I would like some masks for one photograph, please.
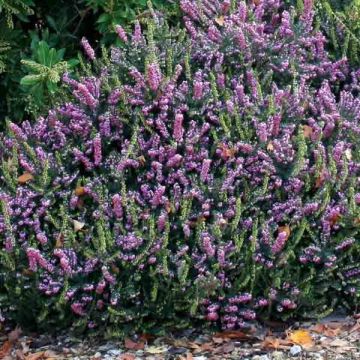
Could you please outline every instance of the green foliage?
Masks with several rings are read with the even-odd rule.
[[[6,58],[6,54],[11,48],[10,43],[2,39],[0,41],[0,73],[4,72],[5,70],[6,65],[5,64]]]
[[[0,15],[5,15],[6,23],[9,28],[13,28],[14,24],[13,17],[18,17],[22,19],[26,19],[26,16],[34,13],[33,9],[30,7],[34,5],[33,0],[0,0]]]
[[[99,32],[103,34],[107,34],[112,31],[114,26],[120,24],[127,24],[140,16],[141,17],[148,17],[151,13],[148,6],[150,4],[151,8],[164,12],[165,10],[168,15],[174,15],[177,20],[180,18],[178,10],[178,6],[176,1],[154,0],[151,3],[147,0],[82,0],[94,13],[98,15],[98,18],[96,22],[96,27]]]
[[[42,40],[35,44],[33,49],[34,59],[25,60],[21,60],[21,62],[25,67],[28,74],[21,78],[20,83],[23,87],[25,93],[33,94],[29,99],[28,106],[32,107],[32,113],[36,116],[38,112],[43,112],[44,108],[51,104],[53,105],[56,98],[60,93],[60,89],[58,86],[62,74],[78,64],[80,62],[76,59],[65,61],[64,60],[65,49],[57,50],[53,48],[50,48],[47,42]]]

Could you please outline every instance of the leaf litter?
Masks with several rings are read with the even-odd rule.
[[[93,338],[75,339],[66,334],[54,337],[44,334],[40,335],[34,334],[24,335],[19,327],[0,337],[0,359],[8,360],[12,359],[21,360],[53,360],[57,359],[92,360],[108,359],[121,360],[199,360],[224,359],[283,360],[295,358],[302,359],[331,360],[335,359],[350,360],[360,359],[360,317],[356,315],[348,318],[335,319],[329,318],[316,323],[311,322],[289,326],[284,330],[283,324],[267,322],[260,326],[251,328],[246,331],[227,331],[212,333],[210,331],[188,330],[182,333],[171,333],[167,336],[157,337],[148,334],[144,334],[133,338],[128,337],[123,341],[116,341],[94,340]]]

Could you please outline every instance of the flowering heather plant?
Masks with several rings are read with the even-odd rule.
[[[333,63],[328,59],[323,35],[312,27],[312,3],[305,0],[302,14],[285,11],[280,0],[265,0],[249,6],[242,1],[205,0],[197,2],[182,0],[181,5],[189,40],[181,31],[169,30],[161,18],[154,18],[144,29],[137,23],[133,34],[128,34],[120,27],[115,28],[123,47],[111,49],[110,58],[97,59],[86,39],[81,42],[94,70],[79,80],[65,74],[62,80],[73,94],[73,101],[51,110],[47,117],[20,126],[10,123],[2,141],[0,238],[2,243],[0,277],[2,317],[20,320],[31,302],[38,326],[72,324],[81,329],[106,327],[109,336],[168,326],[187,326],[190,320],[204,320],[227,329],[243,327],[260,317],[323,316],[339,305],[350,309],[357,304],[359,295],[360,165],[360,101],[359,97],[360,71],[349,71],[346,59]]]

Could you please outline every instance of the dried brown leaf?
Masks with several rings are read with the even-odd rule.
[[[15,329],[8,334],[8,340],[13,343],[17,341],[19,338],[22,332],[21,328],[20,327],[16,327]]]
[[[31,173],[27,172],[26,171],[23,175],[19,176],[17,180],[19,184],[24,184],[34,179],[34,177]]]
[[[25,360],[38,360],[43,358],[44,356],[45,351],[41,351],[39,352],[27,355],[25,358]]]
[[[274,150],[274,146],[272,142],[270,141],[267,146],[267,150],[270,152],[272,152]]]
[[[225,345],[218,347],[215,351],[214,349],[213,354],[227,354],[233,352],[235,348],[234,344],[232,342],[228,342],[230,343],[224,344]]]
[[[10,353],[12,347],[12,343],[11,342],[7,340],[8,341],[5,341],[0,349],[0,359],[1,359]]]
[[[218,338],[229,339],[235,339],[240,340],[242,339],[247,340],[252,338],[253,337],[249,334],[242,331],[238,331],[234,330],[236,331],[230,331],[220,332],[215,334],[214,337]]]
[[[267,349],[278,349],[280,345],[280,339],[279,339],[272,337],[266,337],[262,343],[262,345],[261,343],[262,348]]]
[[[332,347],[350,347],[350,345],[348,341],[341,339],[337,338],[339,339],[336,339],[330,342],[329,345]]]
[[[200,348],[201,351],[213,351],[214,347],[212,343],[205,343],[201,345]]]
[[[124,354],[121,354],[118,359],[121,360],[133,360],[135,359],[135,355],[128,353]]]
[[[76,220],[73,220],[73,223],[74,231],[77,232],[81,230],[82,230],[85,225],[85,224],[86,223],[82,222]]]
[[[332,337],[336,336],[340,334],[342,330],[342,328],[341,326],[337,328],[331,328],[329,327],[325,324],[316,324],[309,329],[319,334],[322,334],[326,336]]]
[[[350,333],[358,332],[360,336],[360,322],[358,321],[357,323],[352,326],[349,330],[349,334]]]
[[[323,184],[324,183],[326,178],[326,173],[324,169],[316,179],[315,186],[316,188],[320,188]]]
[[[224,342],[224,338],[215,337],[215,335],[212,339],[215,344],[222,344]]]
[[[306,348],[307,347],[313,347],[314,343],[310,333],[308,330],[300,329],[289,333],[287,337],[288,340],[294,343],[302,346]]]
[[[215,17],[215,21],[218,25],[223,26],[224,24],[224,16],[220,16],[216,18]]]
[[[22,350],[18,349],[15,352],[16,359],[19,360],[25,360],[25,356]]]
[[[126,338],[124,343],[126,348],[130,350],[143,350],[145,346],[145,342],[144,341],[136,342],[128,338]]]
[[[64,236],[61,232],[60,235],[59,233],[56,239],[56,243],[55,246],[56,248],[60,248],[63,247],[65,239],[64,240]]]
[[[54,351],[50,350],[46,350],[44,354],[44,357],[48,359],[46,360],[49,360],[49,358],[54,358],[58,357],[58,354]]]
[[[313,133],[313,129],[309,126],[308,125],[304,125],[303,127],[304,137],[306,138],[310,138]]]
[[[85,188],[82,186],[77,186],[75,190],[75,195],[78,196],[82,196],[86,194]]]

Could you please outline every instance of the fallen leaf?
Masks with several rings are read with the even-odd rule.
[[[336,336],[342,331],[341,327],[335,328],[330,328],[325,324],[316,324],[309,329],[319,334],[322,334],[326,336],[332,337]]]
[[[223,26],[224,24],[224,16],[220,16],[216,18],[215,17],[215,21],[218,25]]]
[[[272,152],[274,150],[274,146],[272,142],[269,142],[267,146],[267,150],[270,152]]]
[[[219,145],[221,152],[221,157],[226,159],[233,158],[236,154],[237,150],[234,148],[229,148],[228,145],[224,144],[220,144],[220,147]]]
[[[43,358],[45,352],[43,351],[41,351],[39,352],[27,355],[25,358],[25,360],[38,360],[42,358]]]
[[[300,345],[304,347],[312,347],[314,344],[313,340],[309,331],[303,329],[299,329],[288,334],[287,339],[291,341],[296,344]]]
[[[220,347],[213,351],[213,354],[227,354],[233,352],[235,348],[234,344],[231,342]]]
[[[142,167],[144,164],[145,166],[146,160],[144,156],[139,156],[137,159]]]
[[[341,339],[336,339],[332,341],[328,344],[332,347],[349,347],[350,345],[348,341]]]
[[[293,343],[287,340],[284,340],[280,338],[276,338],[271,336],[267,336],[261,344],[261,347],[264,349],[282,349],[286,350],[290,349],[293,344]]]
[[[21,328],[20,327],[16,327],[15,329],[8,334],[8,340],[13,343],[17,341],[19,338],[22,332]]]
[[[34,179],[33,175],[31,173],[27,172],[26,171],[23,175],[19,176],[17,180],[19,184],[24,184]]]
[[[120,269],[114,264],[111,264],[111,269],[113,273],[118,274],[120,273]]]
[[[263,342],[261,346],[265,349],[278,349],[280,345],[280,340],[276,338],[270,337],[266,337]]]
[[[168,213],[174,212],[173,211],[173,207],[170,201],[167,201],[165,204],[165,209],[167,212]]]
[[[13,356],[9,355],[4,356],[6,357],[1,358],[1,360],[14,360]]]
[[[86,194],[85,187],[81,186],[77,186],[75,190],[75,195],[78,196],[82,196]]]
[[[348,161],[349,159],[349,161],[352,160],[352,153],[351,149],[346,149],[345,151],[345,155]]]
[[[330,216],[329,220],[330,224],[332,227],[338,222],[341,217],[341,215],[337,213],[335,214],[331,216]]]
[[[126,348],[130,350],[143,350],[145,346],[145,342],[143,341],[138,342],[134,342],[134,341],[128,338],[126,338],[124,343]]]
[[[358,322],[350,328],[349,331],[350,334],[354,332],[359,332],[360,334],[360,322]]]
[[[211,351],[215,348],[214,347],[212,343],[205,343],[200,346],[201,351]]]
[[[57,237],[56,240],[55,248],[56,246],[56,248],[60,248],[63,247],[64,243],[64,235],[60,233]]]
[[[224,332],[220,332],[215,334],[214,337],[218,338],[229,339],[235,339],[239,340],[242,339],[247,340],[253,337],[247,333],[240,331],[226,331]]]
[[[194,342],[188,342],[190,343],[187,343],[187,345],[183,346],[194,350],[196,350],[200,349],[200,345],[199,345]]]
[[[35,273],[29,269],[23,269],[22,271],[22,275],[26,277],[27,277],[31,276]]]
[[[144,333],[140,335],[139,338],[141,340],[147,342],[150,340],[155,339],[155,336],[151,334],[145,333]]]
[[[323,184],[325,182],[326,176],[326,172],[324,169],[316,179],[315,186],[316,188],[320,188]]]
[[[74,231],[77,232],[81,230],[85,225],[85,223],[77,221],[78,220],[73,220]]]
[[[128,353],[120,355],[118,359],[121,360],[133,360],[135,359],[135,355]]]
[[[58,356],[57,353],[51,350],[46,350],[44,354],[44,357],[48,359],[46,360],[49,360],[49,358],[56,358]]]
[[[224,340],[223,338],[213,337],[212,339],[215,344],[221,344],[225,341]]]
[[[18,349],[15,351],[16,359],[19,360],[25,360],[25,356],[22,350]]]
[[[154,354],[161,354],[167,352],[168,348],[165,346],[160,346],[158,347],[152,346],[145,348],[145,352],[147,353]]]
[[[309,125],[304,125],[303,128],[304,137],[306,138],[310,138],[313,133],[313,131],[312,127],[308,126]]]
[[[21,342],[21,348],[23,349],[21,349],[23,353],[24,354],[28,353],[30,350],[30,348],[28,344],[24,341]]]
[[[186,357],[181,355],[178,357],[178,360],[194,360],[192,353],[188,352],[186,355]]]
[[[10,353],[12,346],[11,342],[7,340],[8,341],[5,341],[0,349],[0,359],[1,359]]]

